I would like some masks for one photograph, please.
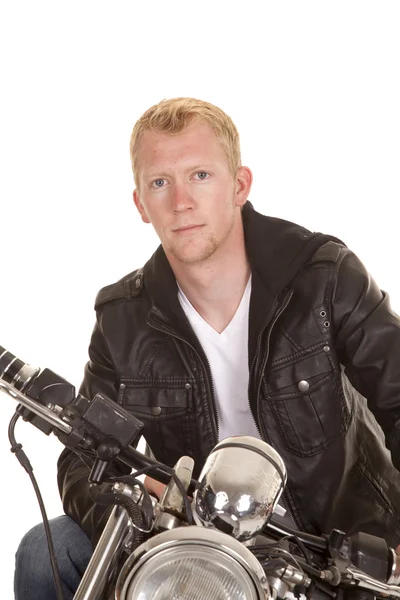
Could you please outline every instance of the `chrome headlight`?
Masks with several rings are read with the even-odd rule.
[[[144,543],[129,557],[119,576],[116,589],[116,599],[124,600],[263,600],[269,596],[269,587],[264,573],[258,561],[249,550],[236,540],[221,532],[193,526],[163,532]]]
[[[264,441],[248,436],[233,436],[223,440],[216,445],[207,459],[200,474],[197,488],[194,495],[193,512],[196,521],[207,527],[214,527],[242,541],[249,540],[260,532],[270,518],[285,486],[287,477],[285,465],[279,454]]]

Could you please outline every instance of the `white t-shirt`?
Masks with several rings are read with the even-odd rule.
[[[249,373],[248,364],[248,322],[251,287],[251,276],[239,306],[232,320],[223,332],[219,333],[210,326],[195,309],[178,286],[178,297],[181,305],[208,359],[211,371],[213,388],[217,407],[219,426],[219,440],[234,435],[249,435],[260,439],[257,428],[250,410],[248,394]]]

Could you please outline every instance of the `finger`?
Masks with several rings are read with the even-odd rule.
[[[144,484],[149,493],[150,493],[160,499],[164,490],[166,486],[162,483],[148,476],[146,476],[144,480]]]

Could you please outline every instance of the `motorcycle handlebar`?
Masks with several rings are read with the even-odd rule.
[[[15,399],[32,415],[51,426],[46,432],[54,431],[67,447],[69,436],[73,438],[75,433],[74,448],[76,450],[76,439],[87,442],[81,431],[88,427],[91,435],[95,430],[94,441],[98,442],[104,440],[104,435],[113,435],[100,430],[98,424],[105,419],[98,419],[97,410],[109,416],[127,417],[122,424],[124,431],[121,440],[127,440],[127,428],[131,427],[135,432],[135,439],[141,430],[137,424],[143,425],[134,416],[126,412],[117,404],[98,394],[92,401],[75,394],[75,387],[48,369],[42,371],[25,363],[0,345],[0,389],[6,392]],[[355,567],[349,567],[348,572],[355,579],[356,586],[375,592],[394,596],[400,598],[400,568],[397,554],[389,547],[392,564],[391,573],[386,583],[372,578]],[[131,446],[129,442],[121,444],[121,451],[117,458],[135,470],[153,466],[152,475],[162,483],[169,484],[170,474],[162,468],[162,464],[149,457],[144,455]],[[280,533],[291,536],[296,535],[308,547],[318,552],[327,550],[327,541],[325,537],[314,536],[290,529],[283,525],[271,521],[264,530],[275,534]],[[188,492],[193,492],[197,482],[192,478]],[[118,429],[117,425],[121,426],[121,420],[115,420],[113,432]],[[96,443],[89,437],[92,449],[96,450]],[[68,419],[63,419],[63,413],[66,407],[68,412]],[[32,422],[44,431],[42,426]],[[88,415],[90,407],[93,414]],[[31,420],[25,413],[24,418]],[[96,403],[97,396],[101,399]]]
[[[66,381],[48,369],[42,371],[25,363],[0,345],[0,388],[22,404],[24,408],[31,412],[51,426],[45,433],[49,433],[52,429],[56,435],[60,437],[63,444],[67,446],[69,441],[68,436],[74,433],[74,429],[80,429],[81,421],[75,410],[75,422],[68,418],[68,422],[55,412],[54,406],[68,407],[76,404],[84,405],[90,403],[81,396],[75,397],[75,388]],[[159,463],[155,460],[142,454],[133,447],[122,443],[121,451],[117,458],[135,470],[152,467],[152,475],[162,483],[168,484],[170,480],[170,474],[163,470]],[[119,416],[126,416],[129,423],[134,427],[139,421],[117,404],[111,401],[105,405],[110,410],[115,409]],[[192,478],[189,493],[194,491],[197,481]],[[91,420],[91,425],[103,421],[94,416]],[[104,410],[105,404],[101,404],[100,409]],[[126,425],[120,421],[119,426]],[[76,442],[73,447],[76,451]],[[33,424],[38,425],[33,419]],[[132,424],[132,419],[136,420]],[[44,430],[43,426],[39,427]]]

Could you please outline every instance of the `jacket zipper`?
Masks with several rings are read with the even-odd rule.
[[[205,373],[205,379],[207,390],[207,397],[211,399],[211,409],[215,418],[215,426],[212,418],[211,420],[211,426],[213,430],[213,434],[215,438],[214,445],[219,441],[219,422],[215,399],[214,386],[210,365],[207,357],[204,352],[203,358],[200,354],[190,343],[171,329],[169,327],[157,326],[154,323],[148,322],[149,325],[155,329],[163,333],[166,333],[181,341],[191,348],[198,358],[203,370]],[[199,345],[201,347],[200,342]]]
[[[268,438],[259,418],[260,392],[263,375],[269,355],[269,348],[270,340],[273,328],[279,318],[286,309],[293,295],[293,291],[291,290],[286,295],[278,311],[274,314],[278,302],[275,300],[270,314],[274,315],[272,319],[269,317],[265,325],[258,336],[256,353],[252,363],[252,370],[253,370],[257,356],[260,351],[261,345],[261,341],[263,334],[269,325],[269,329],[266,344],[266,351],[259,375],[259,382],[257,387],[256,404],[256,415],[255,422],[261,438],[268,443]],[[298,529],[301,528],[295,516],[287,499],[284,499],[282,494],[280,501],[281,505],[285,508],[290,518]],[[260,428],[258,425],[260,422]]]
[[[269,347],[271,335],[274,326],[279,318],[287,307],[293,295],[293,291],[289,291],[285,297],[283,302],[281,306],[274,316],[271,322],[268,332],[266,343],[266,351],[262,365],[260,371],[260,375],[258,384],[257,388],[256,401],[256,416],[258,422],[259,420],[260,389],[261,387],[262,379],[263,375],[269,355]],[[261,338],[266,328],[269,324],[269,321],[260,333],[259,338],[259,347],[261,344]],[[267,437],[264,431],[261,432],[264,434],[264,438],[267,442]]]
[[[261,439],[265,439],[262,433],[258,423],[258,400],[256,406],[256,415],[254,415],[251,408],[250,399],[250,378],[252,373],[258,356],[260,352],[262,336],[266,328],[269,324],[276,309],[277,302],[275,298],[273,305],[269,314],[266,322],[264,326],[257,336],[257,345],[256,350],[249,372],[248,398],[248,404],[249,408],[254,420],[256,428]]]
[[[286,296],[278,312],[275,313],[278,303],[276,299],[274,299],[273,305],[264,326],[257,336],[257,348],[249,372],[249,378],[253,371],[257,358],[260,352],[262,337],[267,327],[271,322],[267,343],[267,352],[259,375],[261,375],[257,389],[256,404],[256,414],[253,418],[255,422],[256,427],[261,439],[267,440],[267,436],[265,436],[258,425],[259,417],[259,399],[262,377],[269,354],[269,343],[272,330],[277,320],[286,308],[294,292],[289,291]],[[248,403],[251,411],[250,400],[250,393],[248,387]]]

